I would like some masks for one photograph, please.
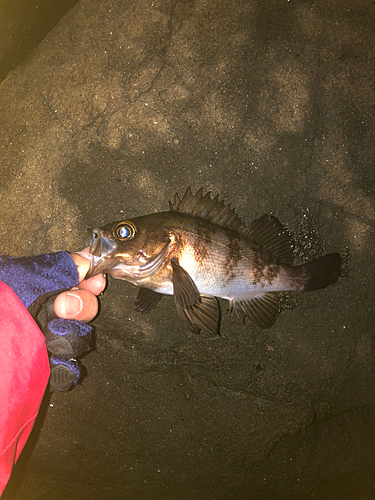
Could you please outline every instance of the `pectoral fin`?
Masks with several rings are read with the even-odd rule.
[[[262,328],[268,328],[274,323],[279,313],[279,301],[277,295],[270,293],[266,293],[244,300],[238,300],[232,299],[230,302],[230,310],[234,310],[236,315],[243,324],[246,317],[253,321],[258,326]]]
[[[193,333],[197,334],[200,332],[200,328],[194,323],[191,320],[188,316],[186,312],[186,309],[184,308],[180,305],[176,303],[177,312],[179,317],[183,320],[185,324]]]
[[[137,297],[134,302],[135,307],[135,311],[144,313],[148,312],[155,308],[161,299],[163,295],[152,290],[144,288],[140,288]]]
[[[218,302],[215,297],[206,295],[200,295],[201,302],[195,304],[190,308],[187,309],[176,303],[177,311],[179,316],[185,323],[189,329],[195,333],[199,333],[200,330],[207,334],[212,334],[216,335],[218,332],[220,313]]]
[[[172,258],[171,263],[173,271],[172,281],[173,287],[173,292],[176,304],[181,306],[186,309],[191,308],[195,304],[200,303],[200,295],[198,290],[194,282],[190,276],[179,264],[177,258]]]

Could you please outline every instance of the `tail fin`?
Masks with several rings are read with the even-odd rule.
[[[337,253],[333,253],[321,257],[309,263],[305,264],[300,267],[303,269],[306,281],[303,291],[311,291],[323,288],[335,283],[339,277],[341,264],[341,256]]]

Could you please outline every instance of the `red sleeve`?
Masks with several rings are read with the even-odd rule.
[[[0,281],[0,497],[6,485],[13,467],[29,436],[35,421],[43,397],[50,373],[49,362],[44,337],[29,313],[12,289]]]

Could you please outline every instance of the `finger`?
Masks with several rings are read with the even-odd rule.
[[[92,320],[96,315],[98,311],[98,301],[96,296],[88,290],[70,290],[72,291],[63,292],[56,297],[54,304],[54,311],[58,317],[66,319],[73,319],[88,322]]]
[[[102,274],[93,277],[86,280],[84,279],[89,269],[92,257],[92,256],[89,252],[89,246],[82,251],[71,254],[74,261],[77,266],[77,270],[79,275],[79,283],[78,288],[90,291],[96,295],[99,295],[105,288],[106,284],[106,280]]]
[[[85,257],[80,254],[76,253],[72,253],[71,256],[77,267],[77,269],[79,276],[79,282],[81,282],[85,277],[89,270],[90,266],[90,259]]]
[[[96,295],[98,295],[102,292],[103,292],[106,286],[106,280],[102,274],[100,274],[86,280],[83,280],[80,284],[79,282],[78,288],[83,290],[87,290],[91,292]]]
[[[90,252],[90,247],[86,247],[82,250],[77,252],[74,252],[75,255],[79,255],[91,261],[92,255]]]

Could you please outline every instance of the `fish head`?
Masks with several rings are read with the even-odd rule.
[[[160,225],[147,219],[153,215],[130,220],[116,221],[101,227],[88,229],[90,240],[89,252],[92,256],[89,271],[86,278],[102,273],[107,273],[116,278],[123,279],[135,283],[150,276],[166,262],[170,238]]]

